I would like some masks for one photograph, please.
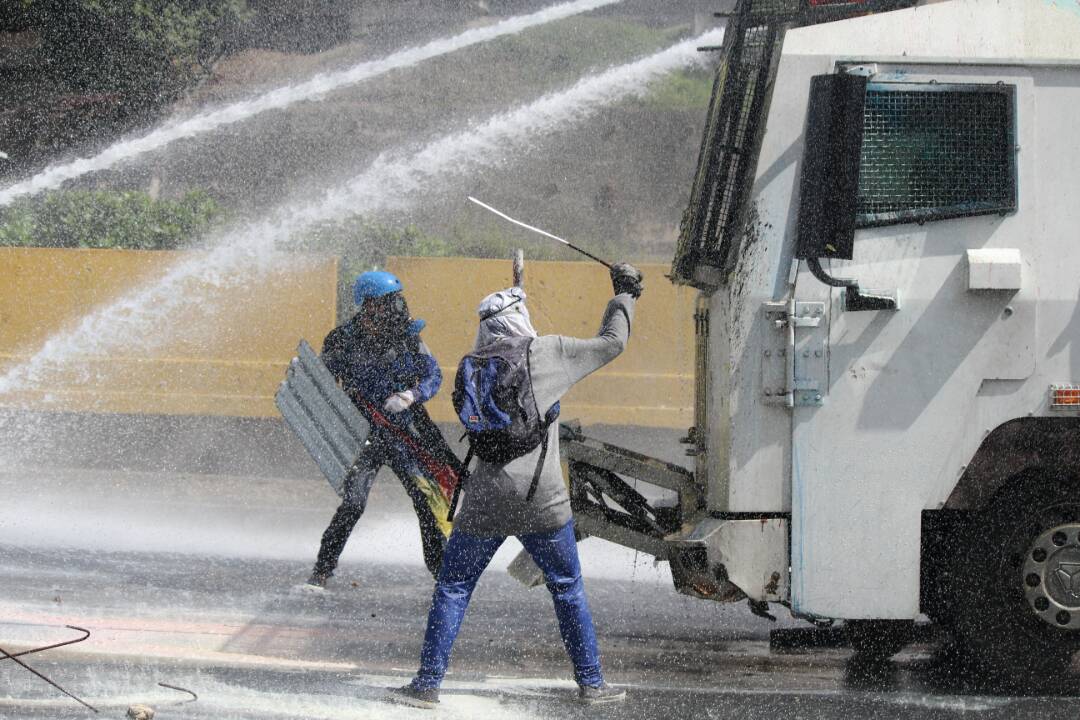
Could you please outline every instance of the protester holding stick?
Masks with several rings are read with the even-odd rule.
[[[523,289],[515,287],[486,296],[478,308],[480,320],[474,351],[459,365],[454,401],[470,438],[470,453],[479,457],[476,466],[464,480],[462,504],[444,554],[433,597],[417,676],[407,685],[391,692],[391,700],[416,707],[435,708],[439,701],[439,689],[448,666],[452,647],[477,581],[506,536],[515,535],[543,571],[552,596],[563,642],[572,663],[582,703],[621,701],[626,693],[604,683],[596,637],[582,579],[567,487],[561,471],[557,423],[558,401],[572,386],[619,355],[628,341],[636,300],[642,292],[641,275],[633,266],[619,263],[610,267],[615,296],[607,305],[598,335],[587,339],[551,335],[538,337],[530,322]]]

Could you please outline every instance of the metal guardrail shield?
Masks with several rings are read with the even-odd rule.
[[[281,384],[275,396],[275,403],[289,427],[298,437],[338,495],[342,496],[345,477],[366,443],[370,430],[370,426],[308,343],[302,339],[288,368],[286,378]]]

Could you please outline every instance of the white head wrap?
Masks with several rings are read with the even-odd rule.
[[[515,336],[538,337],[532,325],[528,310],[525,304],[526,295],[523,289],[516,286],[487,295],[481,302],[477,310],[480,320],[475,346],[476,350],[502,338]]]

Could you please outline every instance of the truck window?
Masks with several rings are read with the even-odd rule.
[[[863,112],[864,125],[859,168],[856,227],[866,227],[996,213],[1003,214],[1016,211],[1015,122],[1015,86],[1003,84],[868,83]]]

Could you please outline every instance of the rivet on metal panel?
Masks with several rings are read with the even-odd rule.
[[[814,398],[816,402],[820,402],[822,401],[822,397],[820,394],[816,394],[814,397]]]
[[[1007,306],[1004,308],[1003,315],[1006,319],[1010,317],[1014,314],[1014,310],[1012,306]]]
[[[771,357],[771,351],[769,350],[765,350],[764,352],[764,356],[767,357]]]
[[[771,390],[767,389],[764,390],[764,395],[771,398],[772,394]]]
[[[808,350],[804,350],[803,355],[803,357],[809,357],[810,355],[810,351]]]
[[[818,350],[817,349],[814,353],[814,356],[817,357],[821,357],[822,355],[822,351]]]

